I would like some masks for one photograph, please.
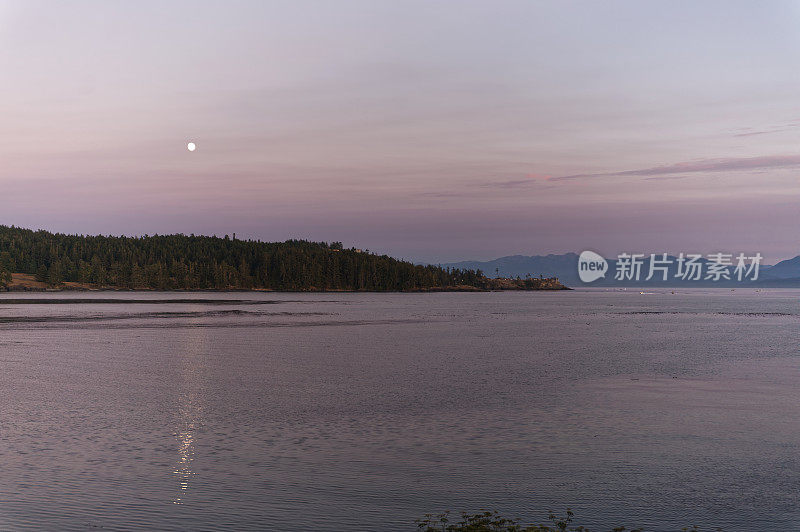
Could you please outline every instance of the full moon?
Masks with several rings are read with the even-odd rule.
[[[193,142],[189,142],[187,145],[187,149],[191,152],[195,151],[196,147],[195,143]]]

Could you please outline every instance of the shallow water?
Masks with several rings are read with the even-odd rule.
[[[430,511],[492,508],[527,521],[543,522],[549,509],[573,508],[582,523],[602,529],[618,523],[669,531],[691,524],[723,526],[725,530],[800,529],[797,486],[800,481],[800,291],[683,290],[652,293],[585,291],[551,293],[357,294],[57,294],[0,296],[0,529],[83,530],[89,528],[339,530],[416,530],[413,520]]]

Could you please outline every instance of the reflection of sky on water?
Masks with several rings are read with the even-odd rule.
[[[87,304],[5,305],[0,314],[40,317],[87,315],[86,321],[0,326],[0,530],[144,529],[149,530],[404,530],[426,512],[493,507],[531,523],[569,504],[586,527],[604,530],[621,523],[659,530],[681,530],[690,518],[705,528],[721,526],[728,532],[750,532],[757,521],[761,530],[797,530],[800,412],[796,395],[800,382],[798,290],[759,292],[689,289],[651,295],[593,290],[553,293],[325,294],[251,294],[248,298],[307,300],[283,304],[277,311],[331,313],[324,317],[164,317],[161,312],[201,311],[199,302],[125,307]],[[108,324],[94,318],[95,313],[159,312],[158,316]],[[168,294],[142,294],[135,297],[173,298]]]
[[[207,347],[207,332],[203,329],[192,329],[192,335],[188,337],[184,350],[180,353],[180,374],[181,378],[177,409],[178,417],[175,435],[178,445],[178,457],[173,472],[178,480],[178,489],[173,500],[173,504],[183,504],[188,494],[191,479],[196,473],[192,467],[195,456],[196,432],[200,427],[203,410],[201,402],[204,379],[204,366],[202,357]]]

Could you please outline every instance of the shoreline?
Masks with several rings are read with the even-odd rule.
[[[231,293],[235,292],[242,293],[372,293],[376,294],[389,293],[481,293],[504,292],[550,292],[571,291],[575,289],[569,287],[557,288],[547,288],[527,289],[523,288],[509,289],[454,288],[432,288],[408,290],[361,290],[327,289],[281,290],[271,289],[241,289],[237,288],[215,289],[204,288],[190,289],[162,289],[140,288],[94,287],[89,288],[85,287],[41,288],[17,287],[12,286],[5,289],[0,289],[0,293],[53,293],[76,292],[106,292],[155,293]]]
[[[369,290],[323,289],[312,288],[292,290],[279,290],[267,288],[202,288],[180,289],[128,288],[110,286],[100,286],[83,283],[71,282],[66,282],[57,287],[49,286],[44,282],[36,280],[35,275],[14,273],[10,284],[0,292],[78,292],[101,291],[136,292],[239,292],[312,293],[413,293],[436,292],[482,292],[505,291],[552,291],[573,290],[554,279],[535,280],[538,284],[525,285],[526,280],[519,280],[499,278],[489,280],[492,286],[487,289],[469,285],[458,285],[447,287],[423,288],[407,290]]]

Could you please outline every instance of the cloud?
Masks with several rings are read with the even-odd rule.
[[[800,126],[800,120],[792,120],[784,124],[776,125],[772,127],[757,130],[752,128],[744,128],[739,130],[740,132],[733,135],[735,137],[747,137],[768,134],[779,133],[793,130]]]
[[[791,127],[787,127],[787,128],[767,130],[756,131],[752,131],[743,133],[734,134],[733,137],[746,137],[762,135],[782,132],[787,131],[791,129]]]
[[[666,176],[697,173],[772,169],[779,168],[790,168],[800,166],[800,155],[775,155],[768,156],[741,158],[728,158],[706,159],[684,162],[680,162],[668,165],[616,172],[577,174],[555,177],[550,180],[564,180],[584,178],[607,177],[625,177],[630,176],[643,177]]]
[[[531,179],[520,179],[516,180],[510,180],[497,182],[493,182],[485,183],[481,185],[482,187],[493,188],[515,188],[523,186],[527,186],[533,184],[535,181]]]
[[[490,188],[515,188],[528,186],[534,184],[538,181],[546,181],[552,179],[552,176],[542,174],[528,173],[524,179],[518,179],[495,182],[489,182],[481,184],[480,186]]]
[[[453,192],[422,192],[424,193],[419,193],[415,195],[416,197],[429,198],[459,198],[467,196],[461,193]]]

